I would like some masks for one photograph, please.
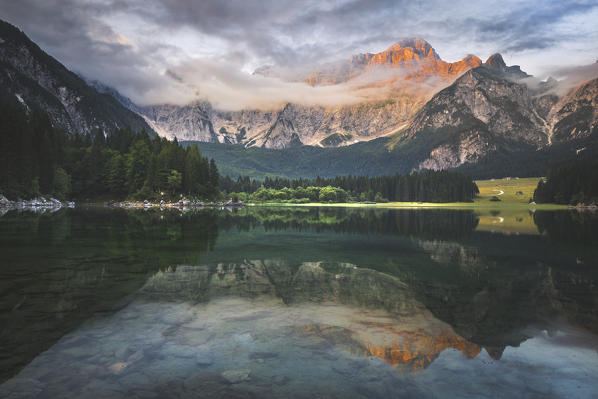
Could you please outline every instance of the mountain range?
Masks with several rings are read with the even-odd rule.
[[[454,63],[443,61],[431,45],[419,38],[401,40],[379,53],[360,54],[292,79],[316,87],[342,85],[358,89],[368,88],[379,94],[374,98],[358,103],[333,106],[312,106],[288,103],[271,110],[247,109],[236,111],[219,110],[206,101],[198,101],[184,106],[168,105],[138,106],[114,89],[99,82],[87,81],[70,71],[28,39],[23,32],[5,22],[0,22],[0,96],[20,102],[27,109],[37,107],[47,111],[55,124],[73,132],[89,133],[97,128],[106,132],[126,126],[186,142],[199,143],[204,154],[215,158],[224,174],[245,174],[254,176],[281,175],[292,177],[331,176],[345,174],[362,174],[366,175],[407,173],[413,170],[459,168],[479,176],[544,174],[549,164],[569,157],[590,156],[598,152],[598,79],[592,79],[570,88],[553,79],[539,81],[515,66],[507,66],[499,53],[484,61],[472,54]],[[254,74],[276,75],[272,68],[260,68]]]

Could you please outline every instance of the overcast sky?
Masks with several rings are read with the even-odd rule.
[[[184,103],[199,95],[210,95],[217,90],[221,94],[217,101],[226,102],[249,91],[263,91],[264,96],[276,96],[277,86],[270,81],[252,77],[251,72],[262,65],[273,65],[284,70],[303,70],[312,68],[317,64],[346,58],[355,53],[382,51],[401,38],[417,36],[427,40],[445,61],[456,61],[471,53],[483,59],[496,52],[502,53],[507,64],[520,64],[523,70],[542,78],[558,69],[593,63],[598,59],[598,1],[471,1],[401,0],[389,1],[357,0],[324,1],[246,0],[0,0],[0,17],[18,26],[46,51],[72,70],[115,87],[138,103]],[[189,91],[191,77],[193,89]]]

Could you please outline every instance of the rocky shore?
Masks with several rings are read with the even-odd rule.
[[[12,201],[6,198],[4,195],[0,194],[0,211],[18,210],[39,211],[37,212],[54,211],[63,208],[71,208],[75,207],[75,203],[71,201],[63,201],[53,198],[46,199],[45,197],[39,197],[27,200],[21,200],[21,199]]]
[[[113,202],[106,203],[108,206],[126,208],[141,208],[143,209],[158,208],[162,209],[167,208],[175,208],[181,210],[200,209],[205,207],[226,208],[235,208],[244,207],[245,203],[241,201],[232,201],[230,198],[228,201],[220,202],[203,202],[184,198],[175,202],[159,201],[161,202],[151,202],[147,200],[137,202],[133,201]]]

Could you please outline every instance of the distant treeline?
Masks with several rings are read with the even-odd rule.
[[[578,204],[578,203],[591,204],[589,203],[598,204],[598,160],[584,160],[571,162],[550,169],[546,181],[540,180],[534,194],[534,200],[539,203]]]
[[[100,130],[93,135],[71,135],[53,127],[50,119],[46,113],[36,110],[26,113],[21,106],[3,100],[0,104],[0,193],[13,198],[25,198],[40,195],[54,196],[60,199],[73,198],[116,198],[135,197],[140,199],[159,198],[161,192],[170,197],[181,194],[210,198],[219,194],[218,186],[219,174],[214,161],[202,156],[196,146],[182,147],[175,141],[157,137],[150,138],[146,132],[134,133],[129,129],[120,129],[106,136]]]
[[[358,176],[346,176],[331,178],[300,179],[266,178],[263,182],[246,177],[238,177],[235,181],[228,176],[220,180],[220,188],[228,193],[243,193],[251,195],[255,199],[264,201],[271,200],[291,200],[308,199],[312,201],[322,200],[335,202],[346,201],[377,201],[426,202],[456,202],[471,201],[479,192],[478,188],[471,178],[461,173],[445,171],[425,171],[406,175],[380,176],[376,177]]]

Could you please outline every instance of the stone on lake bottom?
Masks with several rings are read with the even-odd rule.
[[[250,370],[228,370],[221,373],[222,377],[226,379],[229,383],[234,384],[240,383],[249,380]]]

